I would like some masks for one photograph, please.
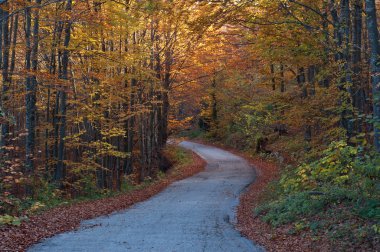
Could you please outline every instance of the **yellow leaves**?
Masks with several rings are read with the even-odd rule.
[[[104,140],[108,138],[121,136],[124,137],[126,133],[125,129],[119,128],[114,128],[116,127],[109,129],[105,130],[101,130],[101,132],[103,139]]]
[[[29,212],[33,213],[38,211],[43,208],[47,206],[46,205],[42,203],[37,201],[37,203],[36,201],[28,211]]]
[[[124,158],[128,157],[129,154],[124,152],[118,151],[116,146],[113,146],[112,144],[102,141],[95,141],[90,143],[89,142],[89,147],[95,149],[96,151],[96,155],[100,157],[105,156],[112,156],[117,157]]]
[[[344,176],[340,176],[334,179],[335,183],[339,184],[343,184],[349,180],[350,179],[349,175],[342,175]]]

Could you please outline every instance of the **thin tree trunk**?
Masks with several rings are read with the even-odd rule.
[[[13,31],[12,48],[11,58],[10,71],[10,75],[11,75],[10,79],[12,80],[12,76],[14,72],[15,66],[16,53],[17,43],[17,36],[19,19],[19,15],[17,14],[16,14],[14,19],[13,26]]]
[[[272,89],[274,92],[276,89],[276,85],[275,72],[275,68],[274,64],[271,64],[270,67],[271,71],[271,75]]]
[[[7,104],[9,96],[8,92],[9,90],[9,85],[10,81],[9,76],[9,52],[10,48],[9,41],[9,12],[3,9],[2,14],[2,79],[3,83],[2,83],[1,106],[1,111],[6,118],[6,122],[2,123],[1,135],[0,148],[7,145],[7,139],[9,131],[9,121],[8,123],[9,112],[7,108]]]
[[[0,67],[2,70],[3,61],[2,63],[3,59],[3,24],[5,20],[3,19],[4,15],[4,12],[0,4],[0,15],[1,19],[0,26]]]
[[[307,87],[305,82],[306,82],[305,70],[304,67],[300,67],[298,71],[298,83],[302,91],[301,96],[301,98],[306,98],[308,95]]]
[[[281,89],[281,93],[285,92],[285,81],[284,70],[284,66],[282,63],[280,66],[281,85],[280,87]]]
[[[212,111],[211,115],[213,123],[216,124],[217,124],[218,115],[217,104],[216,91],[217,87],[216,78],[216,73],[214,73],[214,77],[213,78],[211,88],[212,86],[211,95],[211,107]]]
[[[363,20],[362,16],[363,8],[362,0],[355,0],[354,5],[353,20],[352,43],[352,77],[353,85],[352,89],[353,95],[353,106],[356,108],[359,115],[364,115],[365,100],[366,100],[365,96],[364,85],[362,85],[362,68],[361,64],[362,58],[361,54],[362,46],[362,30]],[[356,119],[356,127],[355,127],[358,132],[362,132],[363,123],[359,116]]]

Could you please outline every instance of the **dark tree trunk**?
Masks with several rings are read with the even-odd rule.
[[[276,89],[276,84],[275,73],[275,69],[274,64],[271,64],[270,68],[271,70],[271,74],[272,90],[275,91]]]
[[[285,79],[284,66],[282,63],[280,66],[281,83],[281,93],[285,92]]]
[[[352,112],[349,108],[351,102],[349,97],[352,96],[352,91],[350,87],[347,88],[347,83],[352,83],[349,63],[350,59],[350,30],[351,26],[350,17],[350,4],[349,0],[342,0],[340,3],[340,15],[338,21],[336,20],[337,18],[335,10],[332,13],[333,19],[336,26],[336,44],[337,48],[336,61],[338,61],[340,65],[340,72],[341,76],[339,86],[342,95],[340,102],[342,109],[340,123],[341,127],[345,129],[347,134],[347,138],[350,139],[353,135]]]
[[[163,85],[162,102],[162,132],[160,132],[162,135],[162,140],[164,144],[165,144],[168,138],[168,123],[169,105],[170,107],[169,100],[169,91],[171,79],[171,75],[172,55],[171,50],[172,49],[168,48],[165,54],[165,65]]]
[[[375,0],[366,0],[367,27],[368,31],[368,36],[370,48],[370,61],[372,80],[373,109],[374,125],[374,144],[377,151],[380,152],[380,125],[379,127],[380,119],[380,55],[379,34],[377,20],[376,5]]]
[[[316,68],[313,64],[311,67],[310,65],[307,72],[308,78],[308,82],[310,90],[309,92],[310,96],[315,96],[315,82],[316,72]]]
[[[3,59],[3,27],[2,29],[3,25],[3,24],[5,20],[3,20],[4,14],[4,12],[1,5],[0,6],[0,15],[1,19],[0,26],[0,67],[2,70],[3,61],[2,63]]]
[[[135,105],[136,95],[135,95],[137,83],[137,78],[133,77],[130,82],[129,106],[129,116],[130,116],[126,123],[126,131],[125,150],[128,154],[128,156],[125,160],[123,167],[123,169],[124,175],[128,175],[132,173],[133,171],[133,159],[134,139],[135,114],[134,116],[135,109]],[[137,42],[136,37],[136,33],[133,33],[133,35],[132,39],[134,46]],[[131,73],[132,75],[135,74],[135,70],[136,69],[132,68]],[[129,50],[126,44],[125,52]]]
[[[12,48],[11,58],[10,69],[10,73],[11,77],[9,78],[12,78],[13,72],[14,74],[15,64],[16,54],[17,40],[18,30],[19,16],[20,15],[16,14],[14,19],[13,26],[13,31]]]
[[[214,73],[214,77],[212,82],[211,101],[212,115],[211,113],[213,123],[215,124],[217,123],[218,115],[217,105],[216,90],[217,88],[216,77]]]
[[[127,122],[127,134],[126,147],[126,151],[129,155],[126,159],[126,161],[124,165],[124,174],[128,175],[132,173],[133,171],[132,163],[133,159],[134,138],[135,114],[134,116],[135,105],[135,88],[137,84],[137,81],[134,77],[131,81],[130,102],[129,106],[130,108],[130,117]]]
[[[300,67],[298,70],[298,74],[297,79],[298,84],[302,91],[301,98],[306,98],[308,95],[307,88],[305,84],[306,80],[305,74],[305,70],[304,67]]]
[[[33,73],[28,73],[26,80],[26,92],[27,90],[26,99],[26,128],[28,132],[26,139],[26,170],[31,173],[34,169],[33,154],[34,156],[35,140],[36,118],[37,110],[36,103],[37,81],[35,73],[37,71],[38,61],[38,52],[39,30],[39,10],[37,7],[35,14],[33,32],[33,47],[31,41],[31,9],[28,8],[26,17],[27,21],[26,26],[26,69],[28,72],[32,69]],[[37,6],[41,4],[41,0],[37,0],[36,2]]]
[[[64,157],[65,147],[66,125],[66,106],[67,94],[65,90],[59,91],[60,103],[60,126],[59,135],[60,141],[59,139],[58,154],[58,161],[57,163],[55,179],[59,180],[63,179],[65,174],[64,169]],[[72,23],[70,20],[66,22],[65,32],[64,45],[63,43],[64,48],[61,59],[61,67],[59,73],[59,78],[63,80],[68,80],[68,74],[69,54],[69,50],[67,49],[70,43],[71,35],[71,29]],[[71,12],[72,6],[72,0],[67,0],[66,10]]]
[[[363,115],[365,111],[364,110],[366,100],[365,95],[364,85],[362,85],[362,68],[361,64],[362,58],[361,54],[362,46],[362,30],[363,20],[362,16],[363,8],[362,0],[355,0],[354,5],[353,20],[352,43],[352,79],[353,85],[352,89],[353,97],[353,105],[356,109],[359,115]],[[362,132],[362,126],[363,122],[357,116],[356,121],[356,127],[355,127],[358,132]]]
[[[2,53],[2,79],[3,83],[2,84],[1,105],[2,115],[6,118],[6,122],[2,123],[1,131],[1,135],[0,148],[7,145],[7,140],[9,132],[9,121],[8,123],[9,112],[7,108],[8,104],[7,103],[9,99],[8,95],[10,81],[9,74],[9,52],[10,48],[9,37],[9,12],[6,10],[2,10],[2,47],[1,45]]]

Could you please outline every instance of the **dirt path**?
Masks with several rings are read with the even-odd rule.
[[[144,202],[135,205],[127,210],[92,220],[83,222],[79,230],[58,235],[32,247],[29,251],[149,251],[264,251],[260,247],[256,246],[250,241],[240,235],[234,228],[236,220],[234,209],[238,203],[238,198],[243,189],[254,180],[254,171],[244,159],[230,153],[217,148],[189,142],[183,142],[179,145],[195,152],[207,161],[208,165],[205,171],[194,176],[174,183],[161,193]]]

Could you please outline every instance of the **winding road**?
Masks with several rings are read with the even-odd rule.
[[[155,251],[159,252],[172,251],[182,252],[187,251],[208,251],[213,252],[226,251],[230,252],[239,251],[246,251],[255,252],[264,250],[242,236],[233,228],[236,221],[235,211],[240,193],[253,181],[255,176],[254,171],[245,160],[224,150],[186,141],[180,144],[183,148],[191,149],[208,162],[206,170],[194,176],[174,183],[165,190],[148,200],[133,206],[126,210],[106,216],[83,222],[79,230],[60,234],[45,240],[29,249],[30,252],[55,251],[89,251],[93,252],[138,251]]]

